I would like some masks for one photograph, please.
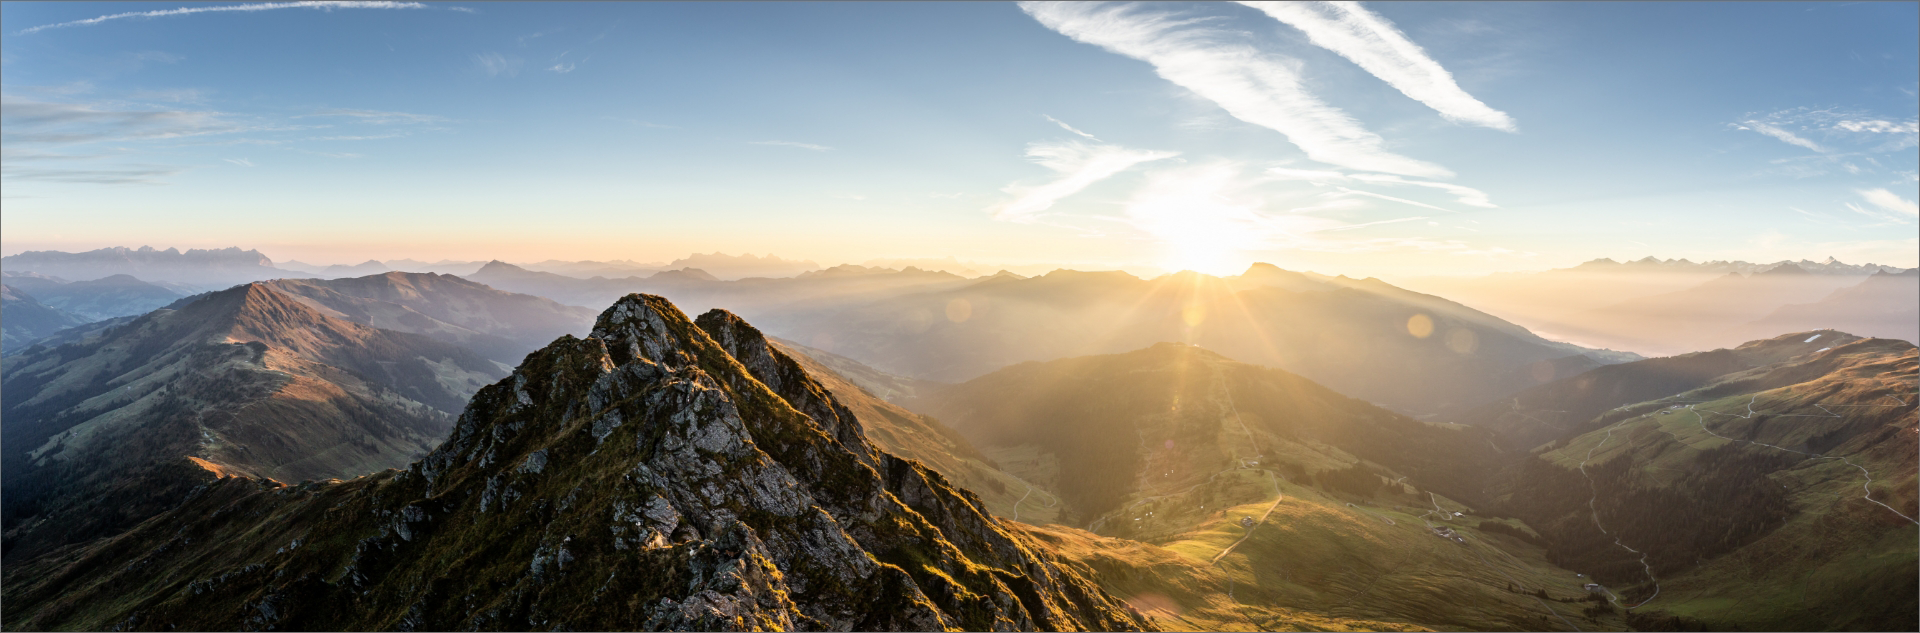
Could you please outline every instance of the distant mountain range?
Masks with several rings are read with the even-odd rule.
[[[1550,342],[1514,325],[1441,298],[1409,292],[1381,282],[1295,273],[1262,264],[1237,277],[1220,278],[1189,273],[1145,280],[1120,272],[1059,271],[1031,279],[1008,273],[975,279],[911,268],[900,271],[844,265],[783,279],[713,280],[697,271],[670,271],[643,278],[581,280],[493,262],[471,277],[490,286],[587,305],[636,290],[660,294],[691,306],[727,308],[760,322],[777,335],[911,378],[948,382],[968,379],[1016,362],[1125,350],[1163,341],[1193,342],[1240,360],[1287,368],[1359,397],[1422,413],[1474,405],[1545,379],[1638,357]]]
[[[193,249],[183,252],[173,248],[158,250],[144,246],[138,249],[115,247],[77,253],[53,251],[30,251],[0,258],[0,266],[11,272],[34,272],[70,280],[94,280],[117,275],[127,275],[150,281],[167,281],[203,287],[224,287],[241,283],[299,275],[276,267],[271,260],[255,250],[241,250],[237,247],[214,250]]]
[[[1898,273],[1905,269],[1875,264],[1849,265],[1831,257],[1819,263],[1811,260],[1788,261],[1760,264],[1742,261],[1726,261],[1718,260],[1697,263],[1684,259],[1662,259],[1647,257],[1620,263],[1607,258],[1592,260],[1566,270],[1581,273],[1604,273],[1627,272],[1718,274],[1734,273],[1749,275],[1769,272],[1781,267],[1792,266],[1813,274],[1861,276],[1884,272]]]
[[[1867,334],[1916,340],[1917,328],[1900,305],[1912,303],[1920,281],[1910,270],[1874,264],[1850,265],[1834,260],[1754,264],[1746,262],[1694,262],[1648,258],[1626,263],[1598,260],[1571,268],[1535,273],[1506,273],[1475,278],[1415,278],[1404,280],[1411,287],[1442,295],[1516,322],[1548,338],[1657,356],[1708,350],[1803,329],[1835,327]]]
[[[1909,269],[1901,273],[1876,272],[1859,284],[1839,289],[1813,302],[1782,305],[1767,316],[1738,328],[1732,338],[1758,338],[1781,332],[1827,328],[1842,330],[1866,336],[1900,339],[1920,343],[1920,269]]]

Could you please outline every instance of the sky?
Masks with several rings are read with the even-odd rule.
[[[255,248],[276,259],[324,264],[386,259],[667,261],[694,252],[769,253],[827,264],[885,258],[957,258],[971,262],[1234,274],[1254,261],[1344,275],[1471,274],[1564,267],[1595,258],[1804,259],[1920,266],[1916,227],[1920,4],[1912,3],[428,3],[0,3],[1,252],[112,247]]]

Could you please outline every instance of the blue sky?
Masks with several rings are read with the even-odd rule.
[[[1546,269],[1594,258],[1823,259],[1914,266],[1920,11],[1915,3],[1740,3],[1040,4],[956,3],[467,4],[351,3],[323,8],[288,4],[0,3],[5,169],[0,251],[118,246],[255,247],[276,258],[325,263],[396,258],[669,260],[695,251],[768,252],[831,264],[887,257],[956,257],[968,261],[1232,272],[1255,260],[1332,273],[1392,275]]]

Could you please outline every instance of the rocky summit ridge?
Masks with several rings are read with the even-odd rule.
[[[629,294],[601,315],[588,338],[563,336],[527,357],[511,376],[478,391],[443,445],[409,467],[348,481],[287,485],[235,476],[205,485],[183,505],[119,536],[12,565],[5,570],[6,629],[590,629],[707,630],[780,629],[886,630],[1137,629],[1149,626],[1136,612],[1098,587],[1087,568],[1061,559],[984,511],[978,498],[922,465],[873,448],[846,407],[749,324],[718,309],[692,321],[662,297]]]

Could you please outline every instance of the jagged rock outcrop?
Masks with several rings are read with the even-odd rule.
[[[659,296],[629,295],[602,314],[588,338],[563,337],[527,358],[511,376],[478,392],[442,446],[408,468],[346,482],[287,486],[235,477],[208,484],[181,507],[116,538],[7,567],[4,582],[7,628],[256,629],[664,629],[697,630],[776,629],[888,630],[1137,629],[1148,623],[1074,567],[984,513],[976,497],[922,466],[868,445],[851,413],[750,326],[725,312],[711,312],[695,323]]]

